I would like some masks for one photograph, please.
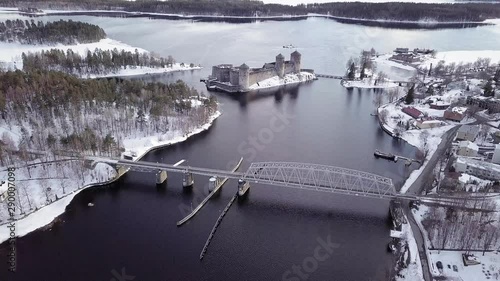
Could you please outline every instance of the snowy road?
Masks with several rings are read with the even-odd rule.
[[[444,134],[441,142],[438,146],[435,152],[430,158],[428,163],[420,175],[408,189],[407,194],[413,195],[417,195],[421,194],[425,187],[427,181],[438,161],[450,145],[457,131],[460,126],[457,126]],[[404,210],[409,220],[418,248],[422,265],[424,278],[427,281],[433,281],[432,276],[429,269],[425,246],[425,241],[423,235],[414,218],[407,203],[406,205],[405,203]]]

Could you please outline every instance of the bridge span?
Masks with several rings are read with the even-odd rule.
[[[264,162],[252,163],[246,172],[230,171],[181,165],[142,161],[136,161],[113,158],[97,157],[85,157],[88,160],[110,164],[118,170],[123,169],[129,169],[133,171],[154,173],[165,172],[173,172],[187,174],[193,174],[206,176],[242,180],[248,182],[295,188],[306,190],[311,190],[356,196],[385,199],[396,199],[417,200],[445,204],[460,204],[465,200],[483,200],[497,195],[470,196],[466,198],[453,196],[433,195],[422,196],[418,195],[402,194],[396,191],[391,179],[389,178],[370,173],[349,169],[324,165],[289,162]]]

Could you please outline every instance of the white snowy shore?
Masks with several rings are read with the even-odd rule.
[[[365,78],[362,80],[352,80],[354,81],[347,80],[343,80],[342,85],[346,88],[355,88],[376,89],[381,89],[394,88],[399,86],[395,83],[390,81],[386,81],[375,84],[374,80],[369,78]]]
[[[254,84],[249,87],[252,90],[256,90],[272,88],[287,85],[291,85],[309,81],[316,79],[316,77],[314,74],[307,72],[301,72],[297,74],[287,74],[281,79],[277,76],[270,78]]]
[[[80,56],[85,57],[88,51],[93,51],[96,49],[100,49],[104,51],[117,49],[119,51],[123,50],[129,52],[130,52],[149,53],[146,49],[133,47],[119,41],[108,38],[106,38],[94,43],[66,45],[59,44],[53,45],[34,45],[15,43],[10,43],[0,42],[0,68],[7,70],[23,69],[22,53],[33,53],[55,49],[66,51],[70,49],[79,54]],[[91,75],[84,77],[85,78],[111,77],[145,75],[181,71],[202,69],[200,66],[194,66],[192,67],[188,64],[175,63],[172,67],[158,68],[129,66],[114,73]]]
[[[80,188],[51,204],[45,206],[21,219],[15,221],[15,233],[18,238],[49,224],[53,221],[65,211],[66,207],[79,192],[90,187],[108,184],[118,179],[114,170],[110,171],[110,166],[103,164],[97,164],[96,169],[100,170],[104,169],[108,171],[108,175],[112,175],[113,177],[100,182],[95,182],[89,181],[85,186]],[[179,131],[171,132],[167,135],[168,139],[159,140],[158,137],[150,137],[137,140],[131,139],[124,140],[124,148],[129,151],[133,150],[138,156],[133,159],[138,160],[151,150],[170,145],[184,141],[191,136],[198,134],[209,129],[215,120],[221,115],[221,111],[216,111],[210,118],[207,123],[195,128],[189,133],[184,135]],[[10,232],[7,226],[10,222],[0,225],[0,243],[9,239]]]

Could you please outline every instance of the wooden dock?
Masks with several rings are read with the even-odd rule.
[[[214,189],[194,210],[191,213],[181,220],[177,222],[177,226],[180,226],[196,215],[197,213],[223,185],[227,182],[228,178],[224,178]],[[242,164],[243,158],[240,158],[239,162],[237,164],[233,169],[232,172],[236,172]]]
[[[232,198],[228,204],[226,206],[217,220],[207,240],[200,254],[200,260],[202,260],[205,255],[209,245],[214,236],[215,233],[223,218],[226,214],[238,196],[238,193],[236,193]]]

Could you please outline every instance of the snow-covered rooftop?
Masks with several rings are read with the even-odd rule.
[[[465,107],[453,107],[452,110],[452,112],[460,114],[464,114],[467,110],[469,108]]]
[[[460,147],[466,147],[473,150],[478,151],[479,149],[477,145],[477,144],[474,143],[469,141],[461,141],[459,144]]]

